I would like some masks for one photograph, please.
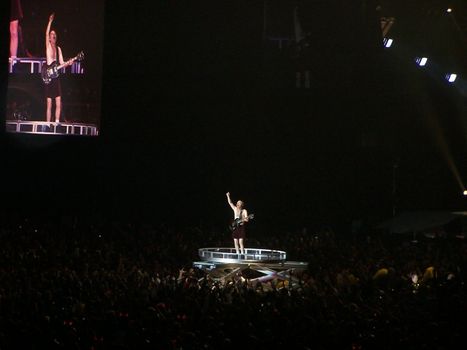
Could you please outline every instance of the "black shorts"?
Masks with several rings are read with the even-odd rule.
[[[245,225],[239,225],[232,233],[232,238],[237,239],[245,239],[246,233]]]
[[[60,79],[58,78],[53,78],[50,82],[50,83],[45,85],[45,94],[47,98],[54,98],[60,96],[61,96],[61,88]]]

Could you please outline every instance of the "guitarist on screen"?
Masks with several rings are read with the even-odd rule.
[[[235,249],[237,254],[245,254],[244,243],[245,235],[246,237],[245,223],[249,221],[249,217],[246,209],[244,209],[244,202],[240,200],[237,201],[235,206],[230,197],[230,192],[226,193],[228,203],[232,209],[234,213],[234,222],[240,223],[234,227],[232,233],[232,237],[234,241]]]
[[[57,35],[55,31],[50,29],[54,18],[54,14],[50,14],[45,36],[46,52],[46,61],[47,65],[50,65],[57,61],[60,65],[65,64],[65,67],[73,64],[74,60],[72,59],[65,62],[63,59],[62,49],[57,45]],[[51,122],[52,106],[53,98],[55,101],[55,122],[59,124],[61,111],[61,87],[59,77],[53,79],[49,84],[45,85],[45,92],[47,103],[46,118],[47,122]]]

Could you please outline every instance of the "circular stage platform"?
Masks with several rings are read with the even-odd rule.
[[[94,136],[98,136],[99,132],[98,127],[92,124],[76,123],[60,123],[40,121],[11,120],[10,120],[6,120],[6,131],[12,133],[42,134],[53,135],[73,135]]]
[[[250,281],[265,282],[273,280],[278,280],[287,281],[290,287],[295,287],[300,285],[296,272],[305,271],[308,267],[308,263],[296,261],[286,261],[287,255],[285,251],[257,248],[245,248],[245,254],[237,254],[234,248],[199,248],[198,253],[201,261],[194,262],[193,266],[206,272],[209,278],[222,282],[242,278]]]
[[[235,248],[200,248],[198,251],[200,258],[205,261],[224,263],[245,263],[268,262],[282,262],[286,260],[286,252],[284,251],[266,249],[252,248],[245,248],[245,254],[237,254]]]

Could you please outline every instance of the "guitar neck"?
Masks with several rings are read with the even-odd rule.
[[[67,66],[68,64],[69,63],[64,63],[62,64],[57,66],[56,69],[59,70]]]
[[[79,57],[77,56],[76,56],[72,58],[66,62],[60,65],[58,65],[56,69],[58,70],[63,68],[67,66],[69,64],[67,63],[71,61],[71,64],[75,62],[74,61]]]

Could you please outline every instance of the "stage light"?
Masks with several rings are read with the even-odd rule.
[[[447,13],[451,13],[452,11],[451,7],[450,9],[449,7],[446,11]]]
[[[418,65],[423,67],[424,66],[427,64],[428,60],[428,58],[424,57],[417,57],[416,60],[415,60]]]
[[[457,78],[457,74],[453,73],[450,73],[445,76],[445,77],[447,81],[451,83],[455,82]]]
[[[467,190],[464,190],[463,193],[464,196],[467,196]]]
[[[386,48],[390,48],[391,47],[393,43],[393,39],[389,38],[384,38],[383,43]]]

